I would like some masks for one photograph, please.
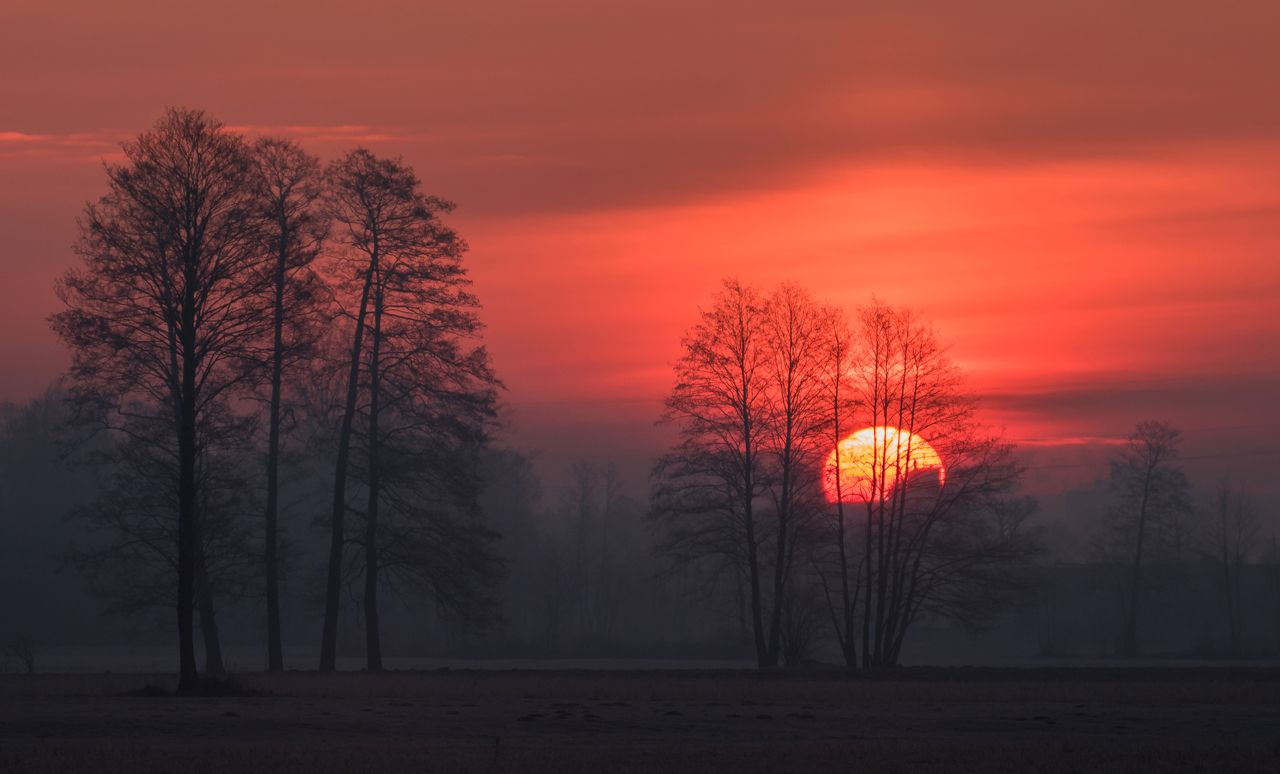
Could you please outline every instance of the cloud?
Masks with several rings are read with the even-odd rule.
[[[257,3],[245,0],[181,9],[146,0],[87,6],[27,5],[13,19],[0,54],[0,102],[23,114],[39,110],[51,133],[98,114],[114,125],[145,126],[162,104],[199,104],[234,122],[274,128],[327,145],[366,141],[407,155],[457,199],[494,214],[645,206],[762,190],[794,183],[833,165],[889,158],[965,159],[993,165],[1167,152],[1167,148],[1265,140],[1280,137],[1280,106],[1272,76],[1277,61],[1270,32],[1280,25],[1280,5],[1243,0],[1209,19],[1202,3],[1190,0],[1048,3],[989,0],[901,3],[808,1],[783,5],[719,0],[585,4],[577,0],[491,0],[448,6],[372,1],[353,17],[346,2]]]
[[[225,128],[230,131],[250,135],[278,135],[290,137],[303,141],[321,143],[371,144],[382,143],[411,143],[429,141],[433,138],[427,133],[407,131],[400,129],[383,129],[365,125],[269,125],[246,124],[242,125],[229,125]]]
[[[143,126],[136,131],[117,129],[98,129],[90,131],[40,134],[15,131],[0,131],[0,156],[31,156],[93,161],[106,157],[114,160],[120,156],[119,145],[147,128]],[[226,126],[226,130],[251,136],[276,135],[291,137],[303,142],[325,145],[340,144],[349,147],[366,144],[407,143],[426,142],[432,139],[429,134],[392,129],[382,129],[365,125],[353,125],[242,124]]]
[[[1080,439],[1122,439],[1140,419],[1162,419],[1198,433],[1230,434],[1264,440],[1280,427],[1280,417],[1274,409],[1274,396],[1280,388],[1280,372],[1273,369],[1192,375],[1187,373],[1161,374],[1125,372],[1099,373],[1090,378],[1059,384],[1031,383],[1017,391],[986,390],[981,403],[987,417],[1015,428],[1016,437],[1033,445],[1060,445]]]
[[[0,145],[37,143],[42,142],[48,139],[47,135],[30,134],[21,132],[11,131],[0,131]]]
[[[96,161],[106,158],[117,158],[119,143],[128,134],[119,130],[99,130],[88,132],[77,132],[58,134],[46,133],[40,134],[15,131],[0,131],[0,159],[29,157],[49,160]]]

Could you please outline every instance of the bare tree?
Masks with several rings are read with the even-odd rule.
[[[973,419],[973,398],[962,389],[961,377],[933,330],[906,311],[875,303],[859,311],[849,385],[868,439],[860,449],[855,469],[839,471],[844,480],[839,497],[863,508],[861,659],[865,668],[895,665],[910,627],[925,614],[977,626],[986,623],[1017,584],[1016,569],[1039,550],[1034,535],[1025,527],[1035,503],[1014,495],[1022,472],[1012,459],[1012,446],[984,435]]]
[[[379,160],[366,150],[357,150],[331,165],[326,174],[330,188],[328,211],[338,228],[343,251],[335,262],[335,284],[342,300],[354,296],[354,314],[347,307],[342,311],[353,319],[353,331],[349,348],[347,388],[338,432],[330,529],[330,543],[319,670],[334,671],[336,664],[336,642],[345,540],[346,493],[349,471],[352,429],[357,409],[368,309],[373,283],[387,245],[412,243],[422,235],[416,225],[421,216],[421,204],[415,195],[416,178],[398,164]],[[412,224],[407,230],[402,224]]]
[[[635,507],[626,493],[617,469],[611,465],[599,465],[578,459],[569,467],[569,485],[565,493],[564,515],[568,528],[568,545],[561,553],[571,554],[574,562],[565,592],[572,598],[567,600],[572,611],[577,634],[588,639],[599,648],[613,636],[628,578],[623,550],[631,541],[626,526],[634,515]]]
[[[363,548],[364,608],[368,668],[381,669],[378,593],[381,572],[429,591],[443,611],[467,622],[484,622],[494,607],[489,591],[501,574],[502,564],[492,549],[497,536],[478,519],[479,457],[494,421],[497,383],[479,339],[478,307],[461,261],[466,244],[438,219],[454,205],[422,193],[414,172],[398,160],[381,159],[359,149],[330,166],[330,207],[345,249],[338,259],[339,282],[358,300],[346,402],[339,439],[324,638],[322,642],[322,669],[333,669],[337,606],[336,591],[340,587],[347,477],[354,476],[365,488],[364,529],[355,542]],[[350,451],[355,440],[362,455],[352,463]],[[365,420],[357,433],[352,431],[357,413]]]
[[[1238,657],[1243,653],[1243,608],[1242,575],[1262,528],[1258,515],[1244,492],[1233,487],[1229,479],[1223,478],[1216,491],[1212,518],[1206,521],[1206,531],[1202,538],[1205,552],[1219,565],[1224,615],[1228,630],[1231,656]]]
[[[790,603],[802,604],[799,594],[789,594],[787,589],[802,535],[810,522],[825,510],[822,504],[822,482],[819,473],[827,450],[823,430],[830,420],[823,378],[827,364],[826,351],[831,313],[816,302],[808,292],[796,285],[786,283],[770,294],[766,300],[765,329],[768,392],[773,403],[768,422],[765,449],[774,461],[775,474],[770,492],[774,519],[770,520],[773,554],[772,618],[769,627],[768,662],[779,663],[784,609]]]
[[[614,635],[624,594],[629,581],[623,549],[634,542],[634,536],[624,527],[633,523],[638,509],[626,492],[617,469],[610,463],[599,473],[601,488],[595,561],[596,570],[592,585],[593,593],[589,610],[589,624],[591,633],[599,640],[607,640]]]
[[[154,420],[172,440],[177,520],[175,566],[181,691],[197,689],[192,617],[197,578],[200,438],[206,416],[226,405],[234,389],[243,383],[254,342],[261,340],[263,324],[259,241],[254,197],[256,169],[245,143],[200,111],[172,110],[150,131],[123,145],[125,163],[106,166],[109,192],[85,210],[77,249],[84,265],[65,274],[57,290],[67,309],[52,317],[53,328],[72,350],[73,396],[85,417],[91,413],[99,426],[128,434],[132,417]]]
[[[281,444],[285,407],[283,388],[287,369],[309,355],[320,332],[319,327],[327,291],[313,267],[328,228],[318,206],[323,189],[318,161],[291,141],[264,137],[252,147],[258,170],[258,214],[261,219],[262,250],[270,257],[263,267],[271,274],[264,287],[268,292],[271,318],[270,343],[266,359],[269,385],[267,431],[264,557],[268,638],[267,671],[278,672],[284,670],[280,612],[279,509]]]
[[[668,402],[667,418],[680,422],[681,444],[658,464],[653,511],[665,535],[660,548],[681,559],[715,558],[747,579],[759,665],[777,665],[783,637],[790,637],[793,656],[811,610],[821,609],[823,596],[848,664],[856,664],[855,627],[861,630],[863,667],[895,665],[907,632],[920,615],[943,616],[976,625],[987,620],[1016,582],[1013,569],[1036,551],[1035,539],[1023,526],[1033,504],[1013,496],[1021,472],[1008,445],[983,436],[973,421],[973,400],[960,389],[960,376],[931,330],[906,313],[878,303],[861,312],[857,332],[850,332],[838,315],[795,286],[783,286],[763,301],[756,292],[731,283],[685,342],[686,354],[677,366],[678,384]],[[869,436],[856,470],[844,470],[843,451],[829,464],[828,453],[842,446],[852,422],[863,423]],[[853,503],[864,509],[861,556],[851,545],[846,508]],[[816,583],[787,591],[798,561],[817,572]],[[823,479],[834,476],[835,529],[821,521],[831,510],[824,501]],[[761,588],[764,572],[772,576],[769,588]],[[926,448],[934,464],[920,465]]]
[[[1126,588],[1123,598],[1120,654],[1133,658],[1141,653],[1138,635],[1139,612],[1143,591],[1143,570],[1153,557],[1178,551],[1182,529],[1179,522],[1191,511],[1189,484],[1184,472],[1177,462],[1181,440],[1180,432],[1168,423],[1157,421],[1144,421],[1138,423],[1121,450],[1111,461],[1110,483],[1114,501],[1107,515],[1104,532],[1096,547],[1106,558],[1128,568]]]
[[[587,631],[592,588],[590,566],[591,562],[590,551],[595,546],[589,546],[590,534],[598,518],[600,487],[599,473],[595,466],[580,460],[572,464],[569,471],[570,481],[565,503],[570,523],[573,563],[573,570],[570,584],[572,617],[579,633]]]
[[[759,501],[772,484],[766,450],[773,406],[769,393],[769,357],[766,345],[766,305],[757,289],[728,280],[710,308],[702,312],[699,322],[683,337],[683,354],[675,365],[676,385],[667,399],[663,420],[678,425],[679,441],[655,466],[650,519],[662,535],[656,549],[676,561],[711,561],[714,569],[739,573],[746,579],[752,633],[758,665],[773,666],[762,587],[762,549],[767,538]]]
[[[858,666],[858,649],[855,634],[859,596],[861,591],[861,565],[854,563],[863,553],[850,544],[855,534],[852,515],[846,513],[850,493],[845,492],[844,454],[829,454],[822,471],[823,481],[834,502],[834,520],[830,527],[833,533],[826,540],[819,536],[815,541],[818,549],[814,556],[816,572],[844,661],[850,669]],[[837,450],[848,434],[857,428],[850,424],[856,420],[855,388],[852,383],[854,344],[853,333],[843,313],[837,309],[830,309],[822,327],[824,340],[823,365],[817,377],[827,412],[825,426],[817,433],[826,450]],[[829,556],[820,549],[833,545],[835,550]],[[834,574],[829,568],[835,565]]]

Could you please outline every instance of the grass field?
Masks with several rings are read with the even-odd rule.
[[[194,698],[163,695],[172,678],[146,675],[0,676],[0,771],[147,772],[465,772],[670,771],[693,772],[1092,772],[1096,771],[1235,772],[1280,770],[1280,669],[1189,669],[1027,670],[908,669],[853,679],[839,672],[757,674],[752,672],[528,672],[466,671],[321,675],[302,673],[236,676],[242,695]]]

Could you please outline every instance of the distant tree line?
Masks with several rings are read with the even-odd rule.
[[[551,461],[494,443],[479,454],[477,508],[487,529],[502,536],[503,581],[488,588],[493,602],[483,621],[461,617],[394,573],[384,581],[379,620],[385,656],[401,667],[422,658],[741,658],[734,622],[723,616],[720,601],[727,591],[693,570],[656,573],[637,489],[639,468],[629,478],[609,464],[587,460]],[[19,659],[5,657],[7,646],[20,644],[48,669],[124,669],[141,649],[171,639],[174,567],[152,562],[145,551],[129,552],[121,526],[95,518],[114,473],[91,463],[95,446],[113,443],[105,432],[79,447],[73,465],[60,457],[70,415],[66,386],[55,384],[43,395],[21,405],[0,405],[0,589],[0,671],[23,668]],[[279,584],[284,665],[288,668],[314,667],[322,628],[329,542],[328,520],[334,460],[329,423],[293,414],[281,465]],[[212,633],[196,602],[195,645],[204,666],[219,656],[228,671],[265,667],[267,635],[264,536],[265,472],[256,469],[265,457],[265,432],[246,445],[244,490],[219,516],[243,540],[218,542],[214,569]],[[357,660],[366,666],[362,574],[344,576],[337,667]],[[358,571],[363,548],[352,544],[347,562]],[[173,531],[159,533],[158,547],[176,543]],[[175,520],[174,512],[154,509],[155,521]]]
[[[1153,585],[1176,583],[1196,561],[1216,566],[1218,603],[1229,635],[1229,654],[1238,657],[1244,654],[1244,614],[1242,574],[1250,558],[1260,558],[1264,547],[1258,544],[1262,529],[1261,516],[1243,487],[1224,477],[1209,496],[1197,504],[1189,479],[1180,463],[1182,436],[1179,430],[1167,422],[1151,420],[1139,422],[1110,461],[1109,491],[1113,500],[1100,521],[1092,546],[1098,562],[1114,570],[1121,620],[1117,653],[1130,658],[1142,655],[1140,624],[1144,603]],[[1276,606],[1276,623],[1280,634],[1280,601]]]

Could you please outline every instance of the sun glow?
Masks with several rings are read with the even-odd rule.
[[[881,499],[889,496],[901,476],[908,477],[922,471],[936,470],[940,486],[945,480],[945,469],[940,456],[930,444],[918,435],[890,426],[866,427],[846,437],[829,454],[824,471],[823,483],[828,502],[869,502],[872,498]]]

